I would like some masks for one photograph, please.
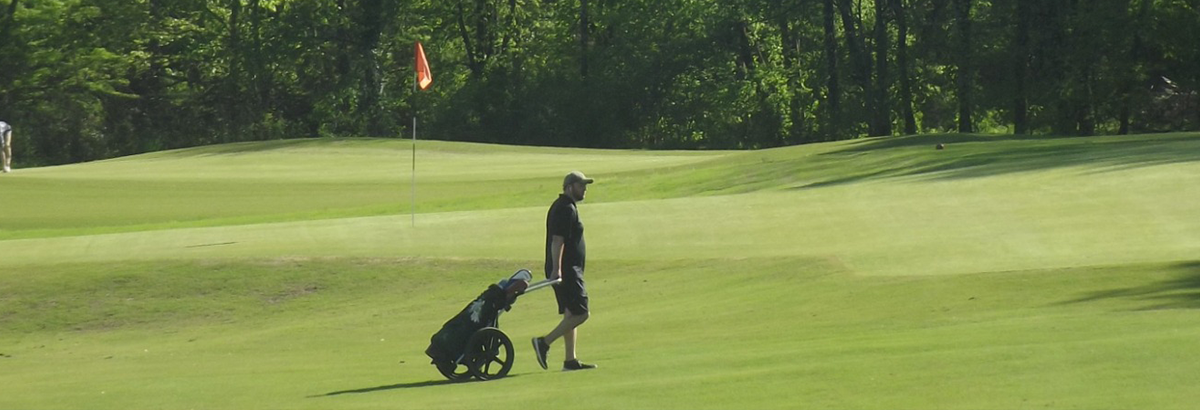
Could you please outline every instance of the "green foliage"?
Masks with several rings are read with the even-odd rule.
[[[391,2],[379,0],[57,0],[0,2],[0,117],[17,127],[17,165],[57,164],[212,143],[305,137],[408,136],[414,116],[420,117],[427,138],[565,146],[651,148],[759,148],[896,133],[904,107],[913,106],[918,133],[957,130],[964,114],[973,129],[1078,135],[1190,130],[1200,127],[1200,48],[1179,38],[1199,37],[1200,16],[1191,2],[1160,0],[1035,1],[1031,0],[834,0],[834,15],[826,16],[821,2],[744,0],[588,1],[477,0]],[[413,93],[412,42],[423,41],[436,78],[432,90]],[[970,38],[960,37],[955,11],[969,6]],[[826,53],[825,21],[833,22],[834,53]],[[900,39],[899,23],[907,24],[905,39]]]

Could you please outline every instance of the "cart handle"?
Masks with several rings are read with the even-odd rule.
[[[531,284],[525,289],[523,293],[527,293],[541,288],[561,283],[561,278],[557,278],[552,280],[548,279]]]

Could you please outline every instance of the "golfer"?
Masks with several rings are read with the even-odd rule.
[[[561,283],[554,286],[559,312],[564,318],[549,334],[532,340],[537,359],[543,369],[547,369],[547,355],[552,344],[561,337],[564,341],[564,371],[596,368],[595,365],[582,363],[576,358],[577,328],[589,318],[588,297],[584,280],[584,270],[586,255],[586,247],[584,239],[584,227],[579,217],[577,203],[585,198],[588,185],[595,181],[577,170],[565,176],[562,193],[549,208],[546,225],[546,259],[545,266],[547,279],[562,279]]]
[[[12,141],[12,127],[4,121],[0,121],[0,162],[3,167],[2,169],[5,174],[11,171],[11,165],[12,151],[11,147]]]

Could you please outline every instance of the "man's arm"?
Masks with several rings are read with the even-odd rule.
[[[551,260],[552,264],[549,279],[554,280],[562,277],[562,257],[565,246],[565,240],[563,236],[556,235],[552,235],[551,240]]]

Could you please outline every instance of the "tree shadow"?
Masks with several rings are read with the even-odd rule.
[[[1140,167],[1200,161],[1200,133],[1174,133],[1133,136],[1085,137],[1062,137],[959,134],[937,134],[871,138],[853,142],[848,147],[818,155],[835,164],[840,161],[852,161],[856,170],[836,179],[811,182],[791,187],[796,190],[841,185],[863,181],[912,176],[935,180],[958,180],[1086,165],[1095,173],[1111,172]],[[874,151],[908,147],[926,147],[930,152],[879,156],[871,155]],[[974,144],[965,147],[960,144],[986,142],[1002,142],[1025,141],[1021,144]],[[934,144],[948,144],[944,150],[934,150]],[[802,163],[790,165],[797,170],[802,169]]]
[[[1059,304],[1073,304],[1095,302],[1114,299],[1126,299],[1151,303],[1135,310],[1200,309],[1200,261],[1192,261],[1175,265],[1170,269],[1184,271],[1178,277],[1171,279],[1139,286],[1096,292],[1091,293],[1079,298],[1063,302]]]
[[[329,397],[350,394],[358,394],[371,393],[394,390],[417,388],[453,385],[477,383],[482,381],[473,378],[462,381],[454,381],[446,379],[386,385],[348,390],[336,391],[318,395],[308,396],[308,398]],[[509,374],[503,378],[510,378],[517,377],[518,375]]]
[[[867,152],[876,150],[919,146],[932,149],[935,144],[942,143],[951,148],[954,144],[980,142],[1031,141],[1043,141],[1064,140],[1084,143],[1095,142],[1099,143],[1110,142],[1145,142],[1149,141],[1166,142],[1194,140],[1200,137],[1200,133],[1194,132],[1174,132],[1142,134],[1082,136],[1056,135],[977,134],[947,133],[938,133],[897,136],[869,137],[849,141],[849,145],[839,152]]]
[[[970,134],[948,133],[939,133],[935,134],[922,134],[901,136],[870,137],[851,141],[849,147],[839,152],[865,152],[886,149],[920,146],[926,146],[931,148],[935,145],[940,143],[949,145],[973,142],[986,142],[1040,140],[1068,138],[1089,138],[1087,137],[1056,137],[1040,135],[992,134]]]
[[[281,140],[238,142],[200,146],[160,152],[155,154],[161,156],[179,158],[199,157],[219,155],[230,155],[260,153],[299,147],[312,147],[327,148],[345,144],[353,144],[358,147],[367,144],[386,144],[388,140],[375,138],[333,138],[307,137]]]

